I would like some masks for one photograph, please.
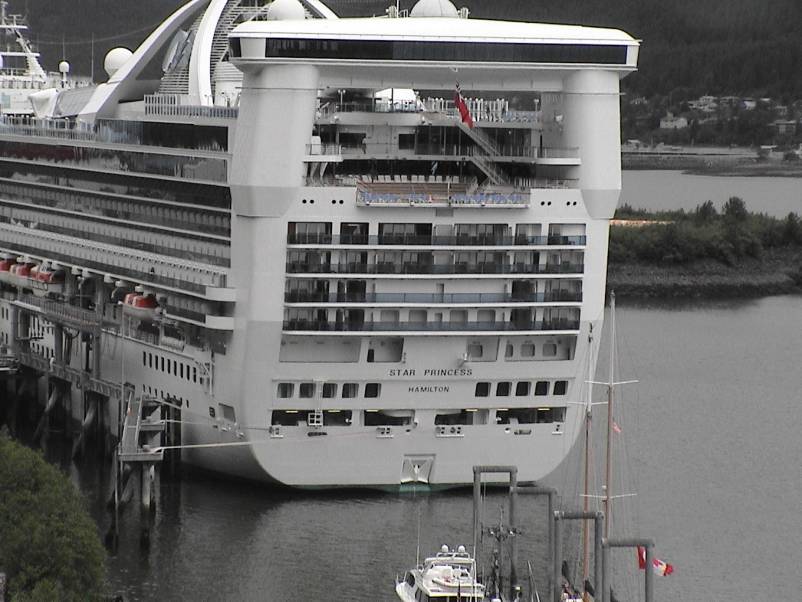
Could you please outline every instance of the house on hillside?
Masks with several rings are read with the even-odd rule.
[[[660,129],[683,129],[687,128],[689,124],[687,118],[680,116],[675,116],[672,112],[668,112],[667,115],[660,120]]]
[[[769,124],[772,129],[780,136],[792,136],[796,135],[798,123],[794,120],[782,120],[778,119]]]

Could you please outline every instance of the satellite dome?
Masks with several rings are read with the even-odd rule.
[[[457,8],[448,0],[419,0],[410,11],[410,17],[447,17],[458,18],[459,14]]]
[[[58,71],[63,74],[66,74],[70,72],[70,63],[65,60],[62,61],[58,63]]]
[[[274,0],[269,6],[266,12],[266,16],[267,20],[301,20],[305,19],[306,15],[303,5],[297,0]]]
[[[118,47],[109,51],[106,55],[104,61],[104,69],[110,78],[124,65],[133,54],[129,49],[122,47]]]

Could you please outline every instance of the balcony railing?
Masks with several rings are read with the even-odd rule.
[[[578,291],[560,291],[536,292],[521,294],[489,293],[339,293],[329,293],[313,291],[290,291],[285,293],[285,303],[315,303],[368,304],[381,303],[404,304],[444,304],[448,305],[463,304],[492,304],[525,303],[578,302],[582,301],[582,293]]]
[[[523,264],[508,264],[496,262],[444,264],[431,264],[384,262],[373,264],[353,262],[338,264],[321,263],[315,264],[300,262],[287,262],[286,267],[287,273],[342,274],[383,274],[392,275],[415,274],[570,274],[583,274],[584,264],[578,263],[564,263],[553,265]]]
[[[340,235],[324,233],[289,233],[287,243],[291,245],[364,245],[369,246],[380,245],[421,246],[578,246],[586,246],[586,236],[582,235],[568,236],[555,236],[501,235],[485,234],[473,235],[469,234],[451,235],[387,234],[378,235],[350,234]]]
[[[545,321],[494,322],[488,321],[452,322],[335,322],[315,320],[291,319],[283,322],[283,331],[335,332],[385,332],[389,331],[418,332],[463,332],[486,331],[543,331],[579,330],[579,320],[572,320],[564,319]]]

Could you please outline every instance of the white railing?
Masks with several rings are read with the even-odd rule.
[[[236,119],[238,115],[238,107],[207,106],[192,104],[188,96],[180,94],[152,94],[144,96],[145,114],[149,116],[153,115],[201,118],[226,119]]]
[[[25,136],[44,137],[73,140],[91,141],[95,140],[95,134],[91,126],[82,122],[74,122],[64,119],[43,119],[3,115],[0,119],[0,133]]]

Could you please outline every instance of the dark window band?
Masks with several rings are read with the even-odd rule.
[[[293,39],[272,38],[266,40],[266,57],[285,58],[353,59],[358,60],[400,60],[490,62],[556,63],[626,64],[628,48],[624,45],[496,43],[359,40]],[[241,45],[239,38],[231,38],[231,57],[241,57]]]

